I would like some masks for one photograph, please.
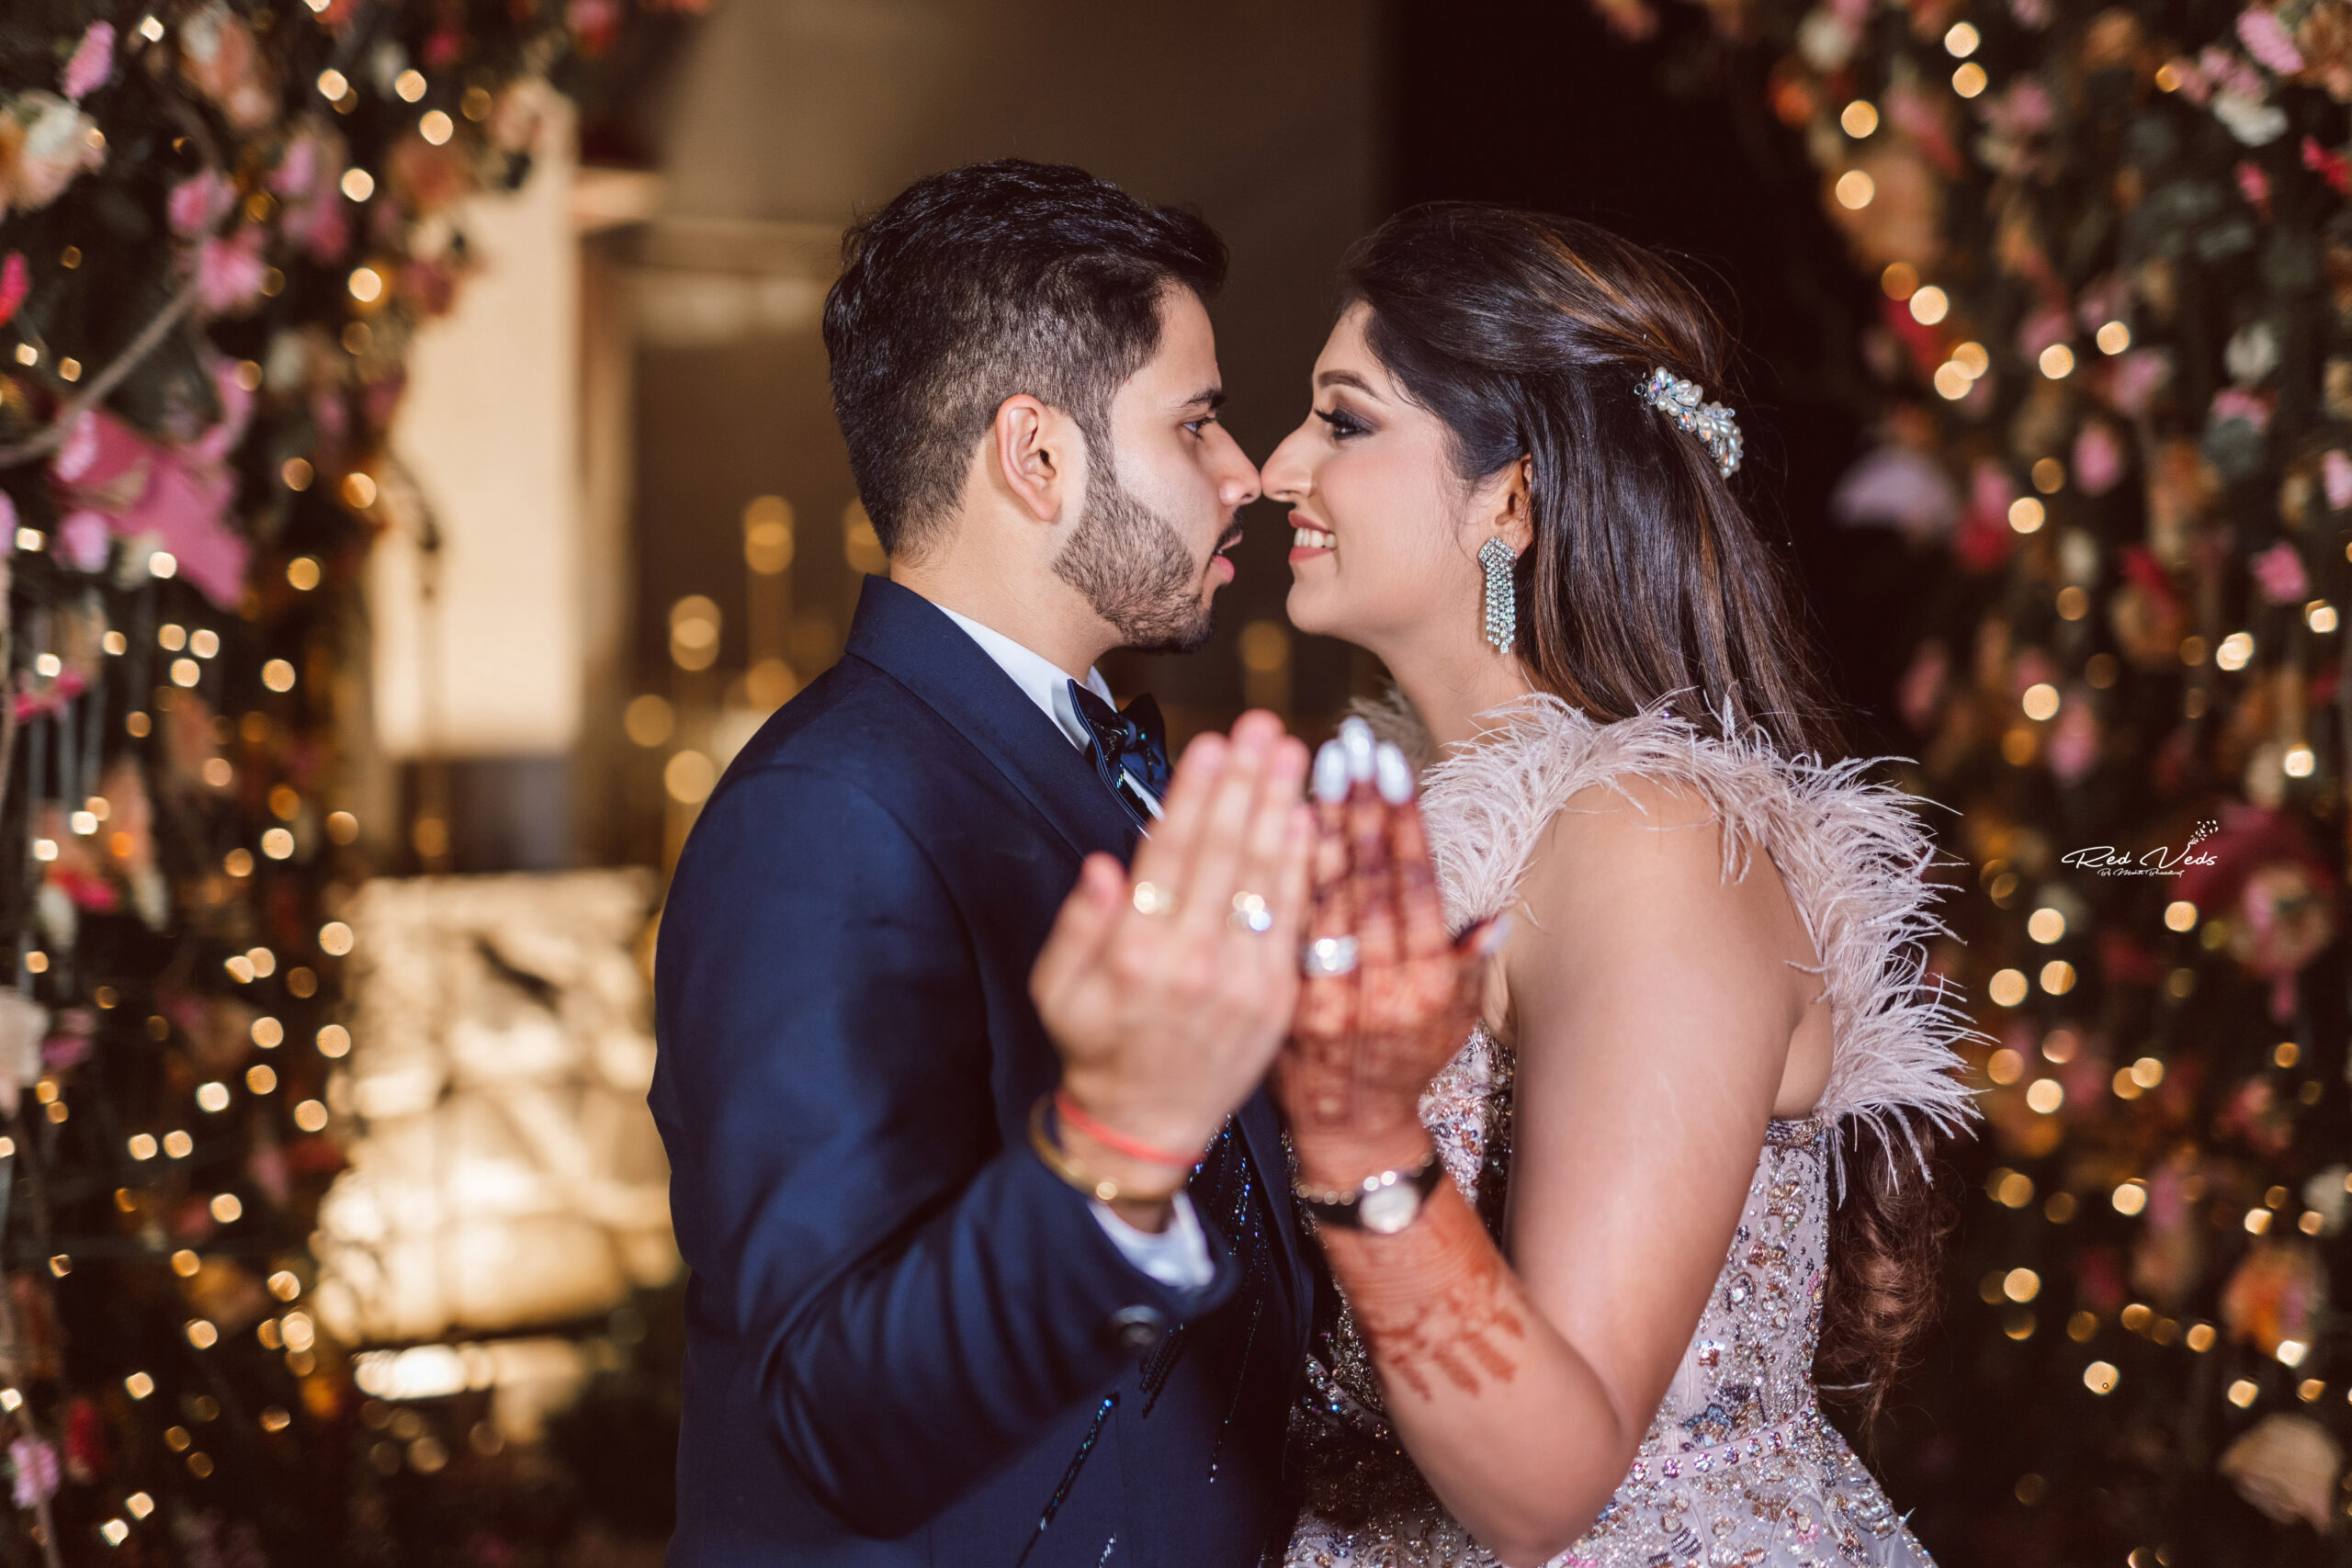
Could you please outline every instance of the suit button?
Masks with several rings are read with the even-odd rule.
[[[1150,1349],[1165,1336],[1168,1326],[1165,1315],[1154,1307],[1137,1304],[1121,1308],[1105,1320],[1102,1331],[1104,1341],[1114,1348],[1133,1353]]]

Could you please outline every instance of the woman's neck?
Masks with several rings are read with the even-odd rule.
[[[1486,728],[1477,717],[1487,710],[1527,695],[1536,689],[1521,660],[1514,654],[1499,653],[1482,641],[1468,650],[1454,646],[1442,650],[1400,649],[1384,660],[1397,685],[1430,737],[1435,756],[1442,758],[1451,749],[1474,742]]]

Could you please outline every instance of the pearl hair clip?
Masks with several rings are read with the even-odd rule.
[[[1721,403],[1703,402],[1703,391],[1696,382],[1677,377],[1664,367],[1657,367],[1638,387],[1643,400],[1667,415],[1683,430],[1699,437],[1715,458],[1722,474],[1727,479],[1741,465],[1743,444],[1734,411]]]

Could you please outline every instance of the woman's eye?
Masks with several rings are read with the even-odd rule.
[[[1329,425],[1335,439],[1345,439],[1363,433],[1366,428],[1342,410],[1336,409],[1329,412],[1316,409],[1315,415]]]

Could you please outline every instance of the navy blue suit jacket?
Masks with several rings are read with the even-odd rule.
[[[1291,1521],[1280,1482],[1282,1439],[1306,1333],[1311,1286],[1290,1216],[1280,1130],[1262,1094],[1243,1106],[1217,1193],[1195,1190],[1218,1277],[1197,1294],[1165,1288],[1126,1262],[1081,1195],[1051,1174],[1026,1143],[1026,1117],[1058,1066],[1026,990],[1031,965],[1087,852],[1132,852],[1136,833],[1125,812],[1065,735],[958,626],[910,590],[869,578],[841,662],[774,716],[727,771],[686,843],[662,918],[655,977],[659,1059],[650,1100],[670,1156],[675,1235],[691,1272],[673,1568],[768,1564],[1248,1568]]]

